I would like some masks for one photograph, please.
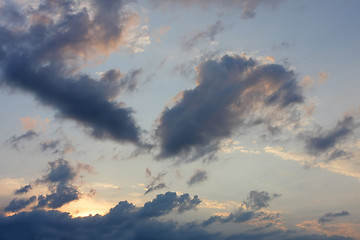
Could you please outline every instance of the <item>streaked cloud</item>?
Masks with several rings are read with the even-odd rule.
[[[185,37],[181,44],[183,49],[186,50],[190,50],[200,42],[208,40],[210,42],[216,41],[215,40],[215,36],[222,32],[224,29],[223,23],[221,21],[217,21],[206,29],[202,31],[199,31],[192,34],[188,34],[190,35]]]
[[[30,130],[25,133],[19,136],[14,135],[8,139],[7,139],[5,143],[10,145],[13,149],[20,150],[20,144],[24,143],[25,142],[30,141],[35,138],[39,136],[39,134],[34,131]]]
[[[336,218],[350,215],[348,211],[340,211],[342,212],[336,212],[334,213],[330,212],[325,214],[318,219],[318,222],[322,224],[324,224],[332,221]]]
[[[197,170],[190,178],[188,182],[187,182],[189,186],[192,186],[194,184],[200,183],[207,180],[208,176],[207,177],[207,172],[203,170]]]

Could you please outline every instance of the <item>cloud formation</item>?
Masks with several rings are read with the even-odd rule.
[[[120,93],[123,87],[131,88],[130,79],[122,80],[118,74],[111,75],[115,70],[111,70],[105,73],[105,77],[98,80],[78,71],[83,63],[98,55],[106,55],[118,49],[124,45],[123,32],[132,25],[137,16],[134,12],[126,12],[123,8],[123,1],[119,0],[107,1],[94,0],[90,2],[91,10],[86,7],[80,6],[74,1],[59,2],[47,0],[39,4],[37,8],[29,10],[11,5],[15,14],[1,15],[0,28],[0,47],[0,64],[2,83],[10,87],[28,92],[34,95],[37,101],[56,110],[56,116],[74,120],[89,129],[93,137],[104,139],[111,139],[122,142],[130,142],[139,145],[140,129],[132,116],[132,110],[115,101],[116,96]],[[26,18],[30,20],[20,28],[14,26],[8,22]],[[0,11],[4,11],[9,7],[5,4]]]
[[[191,197],[187,194],[179,195],[173,192],[166,193],[157,195],[155,199],[146,203],[142,207],[138,207],[126,201],[121,201],[106,214],[102,216],[100,215],[73,218],[67,213],[60,212],[55,210],[49,211],[39,210],[35,210],[19,213],[12,216],[0,216],[0,238],[17,240],[24,239],[38,239],[44,236],[50,239],[67,239],[78,240],[83,239],[134,240],[138,239],[147,240],[159,240],[172,239],[176,240],[191,239],[224,240],[231,240],[235,239],[240,240],[250,239],[259,240],[296,240],[300,239],[307,240],[352,240],[349,238],[339,236],[329,237],[325,235],[304,235],[294,231],[287,231],[279,229],[273,230],[268,227],[257,227],[255,231],[246,231],[231,235],[226,235],[219,232],[211,232],[207,231],[204,225],[194,222],[182,224],[174,221],[161,221],[159,217],[165,216],[171,212],[182,213],[186,211],[193,210],[200,202],[197,196]],[[242,217],[238,214],[232,218],[240,224],[247,219],[251,218],[252,214],[243,215]]]
[[[306,148],[310,154],[318,155],[319,154],[327,151],[333,149],[336,145],[338,143],[350,136],[359,125],[355,123],[355,120],[353,116],[345,116],[342,120],[338,122],[336,126],[332,129],[328,131],[324,131],[321,129],[315,136],[311,136],[307,137],[306,142]],[[331,156],[336,157],[336,155],[341,156],[341,151],[338,150]]]
[[[14,149],[19,150],[19,144],[25,141],[29,141],[39,136],[39,134],[32,130],[30,130],[25,133],[19,136],[17,136],[15,135],[6,140],[5,144],[6,143],[8,144]]]
[[[16,212],[24,209],[31,205],[33,209],[46,208],[56,209],[66,204],[79,199],[82,195],[78,187],[74,185],[74,181],[79,174],[80,170],[84,170],[90,172],[92,171],[92,167],[86,164],[79,164],[75,167],[72,166],[69,161],[63,159],[59,159],[48,163],[49,167],[46,174],[33,182],[26,185],[14,191],[16,195],[28,193],[33,189],[33,187],[40,184],[47,185],[50,193],[44,195],[34,196],[27,198],[18,199],[16,198],[11,201],[8,206],[4,208],[5,212]],[[35,204],[37,199],[37,204]]]
[[[31,184],[28,184],[24,186],[19,189],[15,190],[14,194],[18,195],[27,193],[28,192],[31,190],[32,190],[32,188]]]
[[[207,178],[207,172],[203,170],[198,170],[193,174],[195,175],[192,175],[188,182],[187,182],[189,186],[193,186],[191,185],[202,182],[206,180],[207,180],[208,176]]]
[[[32,203],[35,202],[36,198],[37,197],[33,196],[29,198],[16,199],[18,198],[13,199],[9,204],[8,206],[4,208],[4,211],[7,212],[16,212],[25,208]]]
[[[331,212],[327,213],[318,219],[318,223],[325,224],[325,223],[333,221],[335,217],[336,218],[346,216],[350,215],[348,214],[350,213],[346,211],[343,211],[334,213]]]
[[[170,108],[165,108],[161,115],[156,131],[156,136],[160,143],[160,152],[157,158],[166,158],[180,156],[186,161],[193,160],[208,154],[215,153],[219,148],[221,140],[228,138],[241,127],[249,127],[263,123],[272,127],[273,118],[270,113],[266,116],[270,109],[284,113],[284,117],[291,107],[304,101],[301,88],[296,81],[294,72],[286,70],[283,66],[275,64],[261,64],[252,59],[236,56],[226,55],[218,60],[208,60],[198,66],[197,85],[194,89],[186,90],[180,93],[181,98]]]
[[[206,29],[202,31],[200,31],[191,36],[185,38],[183,42],[182,41],[182,46],[184,50],[189,50],[195,46],[198,43],[202,41],[207,40],[213,41],[215,40],[215,36],[222,32],[224,29],[223,23],[221,21],[217,21],[217,22],[210,26]]]
[[[145,195],[151,192],[166,188],[167,188],[167,186],[163,181],[163,177],[168,173],[164,172],[159,172],[157,176],[153,176],[149,168],[146,168],[146,177],[150,179],[152,181],[146,186],[146,190],[144,194]]]
[[[248,196],[246,200],[244,203],[249,209],[258,210],[265,207],[269,206],[269,202],[274,199],[280,197],[280,195],[278,194],[269,194],[268,192],[262,191],[261,192],[257,191],[251,191]]]

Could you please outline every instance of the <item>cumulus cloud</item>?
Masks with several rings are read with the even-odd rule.
[[[56,116],[63,118],[74,120],[88,129],[94,137],[102,139],[111,139],[122,142],[128,142],[139,144],[140,130],[132,116],[133,111],[122,103],[114,102],[115,97],[121,92],[121,79],[116,75],[111,79],[102,79],[98,80],[79,72],[80,65],[98,55],[106,55],[118,49],[125,44],[123,34],[126,29],[133,25],[137,17],[136,13],[124,10],[122,0],[106,1],[94,0],[87,6],[81,6],[72,0],[61,2],[46,0],[30,11],[13,5],[18,15],[25,19],[29,19],[20,29],[8,24],[9,18],[15,18],[14,14],[7,16],[1,15],[0,37],[0,64],[2,85],[32,93],[39,102],[56,110]],[[1,11],[5,11],[3,6]]]
[[[246,201],[244,201],[244,204],[250,209],[258,210],[265,207],[269,206],[269,202],[274,199],[280,197],[280,195],[278,194],[269,194],[268,192],[262,191],[261,192],[257,191],[251,191],[248,196]]]
[[[31,198],[13,199],[8,206],[3,209],[6,211],[10,211],[15,212],[27,208],[30,204],[38,202],[31,208],[49,208],[56,209],[66,204],[79,199],[82,195],[78,187],[73,184],[81,169],[89,172],[93,171],[92,167],[86,164],[79,164],[75,167],[70,164],[70,162],[64,159],[60,159],[48,163],[49,167],[46,174],[40,178],[29,184],[24,186],[14,191],[16,195],[23,194],[30,192],[33,188],[35,186],[40,184],[48,186],[49,193],[44,195],[32,196]]]
[[[257,227],[255,231],[243,231],[236,234],[224,234],[220,232],[207,231],[204,224],[195,222],[181,224],[173,220],[169,221],[161,221],[159,217],[165,216],[171,212],[183,213],[185,211],[193,210],[200,202],[197,196],[191,197],[187,194],[179,195],[173,192],[157,195],[155,199],[146,203],[141,207],[137,207],[133,204],[126,201],[121,201],[106,214],[102,216],[100,215],[72,218],[70,214],[54,210],[49,211],[39,210],[34,210],[20,213],[10,216],[0,216],[0,238],[17,240],[24,239],[38,239],[44,236],[50,239],[104,239],[113,240],[117,239],[130,240],[140,239],[147,240],[151,240],[155,239],[159,240],[172,239],[176,240],[191,239],[224,240],[243,239],[266,240],[295,240],[299,239],[310,240],[350,240],[352,239],[340,236],[329,237],[325,235],[306,235],[293,231],[288,231],[279,229],[273,230],[268,227]],[[240,224],[255,215],[248,214],[240,217],[241,214],[233,214],[232,221]]]
[[[327,213],[319,218],[318,221],[318,223],[325,224],[325,223],[333,221],[335,217],[336,218],[346,216],[350,215],[348,214],[350,213],[346,211],[342,211],[340,212],[333,213],[331,212]]]
[[[206,180],[207,180],[208,176],[207,178],[207,172],[203,170],[197,170],[191,177],[188,182],[187,182],[189,186],[193,186],[191,185],[202,182]]]
[[[187,161],[213,153],[217,151],[222,140],[230,137],[241,127],[249,127],[263,123],[271,127],[276,117],[272,113],[276,111],[282,114],[282,119],[286,119],[286,114],[290,113],[293,106],[304,101],[301,88],[296,81],[294,72],[286,70],[283,66],[275,64],[260,64],[254,60],[238,56],[225,55],[220,60],[208,60],[198,66],[197,86],[193,89],[183,91],[180,95],[181,97],[172,108],[166,107],[161,114],[155,134],[160,143],[160,152],[157,158],[164,158],[180,156]],[[283,120],[282,125],[287,123]],[[292,118],[292,122],[297,121]]]
[[[269,6],[272,8],[276,8],[284,0],[229,0],[225,1],[209,0],[175,0],[171,1],[163,0],[148,0],[156,7],[161,7],[165,9],[173,6],[175,7],[180,6],[189,7],[196,6],[200,6],[203,8],[207,8],[213,5],[218,7],[229,8],[241,9],[242,12],[241,15],[242,18],[251,18],[255,17],[256,13],[256,9],[261,5]]]

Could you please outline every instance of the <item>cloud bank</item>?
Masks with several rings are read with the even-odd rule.
[[[297,240],[301,239],[306,240],[351,240],[351,238],[337,236],[315,235],[304,235],[295,231],[276,229],[278,230],[271,229],[270,226],[256,227],[256,231],[246,231],[231,235],[226,235],[219,232],[207,231],[207,226],[216,222],[223,224],[230,222],[238,224],[249,222],[254,219],[264,221],[274,221],[278,217],[264,212],[249,210],[241,212],[231,213],[229,217],[223,218],[218,216],[207,222],[201,223],[193,222],[181,224],[173,220],[166,221],[162,221],[158,218],[164,217],[170,213],[182,214],[187,211],[194,210],[201,201],[197,196],[191,197],[187,194],[179,195],[173,192],[158,195],[152,200],[146,203],[141,207],[137,207],[127,201],[121,201],[106,214],[102,216],[100,215],[73,218],[67,213],[56,211],[33,210],[29,212],[22,212],[8,217],[0,215],[0,238],[17,240],[24,239],[44,239],[65,239],[78,240],[82,239],[135,240],[161,240],[170,239],[181,240],[185,239],[228,240],[243,240],[247,239],[262,240]]]

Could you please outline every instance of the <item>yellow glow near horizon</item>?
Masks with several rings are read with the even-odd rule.
[[[99,214],[100,215],[104,215],[109,212],[110,209],[116,205],[116,203],[109,202],[105,200],[101,199],[97,199],[86,196],[77,201],[75,201],[71,203],[60,208],[59,211],[68,212],[71,216],[76,217],[86,217],[86,216]]]

